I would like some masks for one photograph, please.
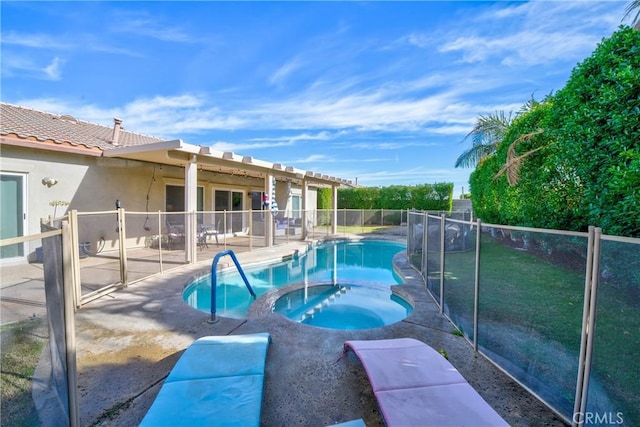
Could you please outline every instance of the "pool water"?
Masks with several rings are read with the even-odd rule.
[[[246,277],[258,297],[271,290],[296,283],[326,282],[337,283],[358,283],[365,282],[388,287],[402,283],[402,279],[393,271],[392,260],[395,255],[407,247],[402,243],[383,241],[363,240],[365,241],[341,241],[329,242],[314,246],[304,255],[282,262],[245,269]],[[249,293],[239,273],[234,269],[220,272],[217,279],[216,315],[233,318],[245,318],[248,308],[255,300]],[[211,313],[211,278],[208,273],[189,284],[183,294],[184,301],[191,306],[207,313]]]
[[[393,294],[389,286],[369,284],[355,285],[341,284],[337,285],[320,285],[307,287],[290,292],[277,300],[274,306],[273,311],[284,315],[293,321],[314,326],[335,329],[360,329],[377,328],[400,321],[408,316],[412,311],[412,306],[403,299]]]

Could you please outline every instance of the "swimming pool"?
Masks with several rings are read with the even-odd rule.
[[[246,276],[257,297],[271,290],[296,283],[327,282],[335,283],[364,282],[388,287],[402,283],[402,279],[393,271],[392,261],[395,254],[406,249],[404,244],[396,242],[372,240],[338,241],[327,242],[311,247],[306,254],[289,260],[245,269]],[[217,280],[216,311],[219,316],[234,318],[245,318],[248,308],[255,300],[249,293],[239,273],[234,269],[219,273]],[[195,280],[186,287],[183,296],[185,302],[198,310],[211,313],[211,276],[207,274]]]

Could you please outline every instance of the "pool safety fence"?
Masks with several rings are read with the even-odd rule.
[[[68,418],[70,425],[78,425],[77,389],[75,379],[74,311],[93,299],[152,276],[195,262],[212,260],[217,252],[230,249],[237,253],[267,248],[294,240],[317,239],[329,234],[336,235],[383,232],[406,238],[408,261],[423,276],[426,289],[473,347],[575,426],[609,414],[629,425],[640,425],[640,367],[634,358],[640,349],[640,239],[604,235],[594,226],[586,233],[504,226],[473,221],[468,211],[454,214],[433,212],[372,210],[304,211],[291,218],[269,211],[129,212],[122,209],[100,212],[70,212],[67,216],[48,221],[43,233],[0,240],[3,258],[28,259],[14,276],[5,267],[1,276],[3,353],[12,351],[10,338],[14,332],[43,338],[33,345],[37,367],[21,394],[28,402],[37,391],[29,389],[50,382],[53,368],[64,374],[55,378],[62,407],[51,406],[52,399],[38,399],[39,405],[32,414]],[[9,414],[23,414],[23,402],[3,400],[2,425]],[[50,314],[50,304],[61,306],[50,290],[54,288],[63,300],[64,316]],[[52,237],[60,240],[54,251],[43,240]],[[31,420],[8,419],[8,425],[31,423]],[[102,274],[88,274],[92,267]],[[34,334],[29,327],[41,328]]]
[[[445,214],[437,215],[409,211],[407,238],[407,254],[411,264],[424,278],[425,286],[440,308],[476,350],[530,391],[572,425],[586,425],[597,414],[612,414],[629,425],[640,425],[640,367],[633,359],[640,349],[640,239],[602,235],[600,228],[590,227],[588,233],[506,226],[457,219]]]
[[[219,252],[230,249],[237,253],[257,250],[309,239],[313,240],[332,235],[341,235],[369,233],[379,230],[396,230],[398,235],[404,235],[408,210],[378,210],[300,211],[295,212],[264,210],[232,211],[156,212],[135,212],[119,208],[107,211],[80,212],[72,210],[65,217],[47,220],[47,224],[59,227],[62,221],[68,221],[73,248],[72,253],[75,303],[78,307],[133,283],[190,264],[209,261]],[[42,247],[26,248],[32,253],[29,258],[41,259]],[[92,274],[98,265],[102,274]]]
[[[32,249],[41,248],[36,259],[34,249],[31,253],[31,263],[16,269],[3,267],[1,278],[0,341],[2,352],[2,407],[0,425],[49,425],[53,419],[58,423],[73,426],[79,426],[75,340],[75,308],[71,275],[70,232],[66,220],[59,229],[43,224],[41,233],[33,235],[0,240],[0,249],[6,254],[28,254]]]

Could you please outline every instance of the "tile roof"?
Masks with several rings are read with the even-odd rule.
[[[113,127],[104,126],[78,120],[71,116],[65,115],[58,115],[26,108],[5,103],[0,103],[0,135],[4,136],[14,134],[23,139],[35,139],[39,141],[51,141],[58,144],[69,144],[75,146],[84,146],[90,148],[98,148],[103,151],[118,147],[138,146],[165,141],[163,139],[135,133],[120,129],[118,140],[118,145],[114,145],[111,141],[113,134]]]

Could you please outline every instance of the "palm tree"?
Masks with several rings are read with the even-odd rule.
[[[630,2],[625,11],[624,19],[628,16],[632,15],[635,9],[635,16],[632,20],[631,25],[634,25],[634,29],[640,30],[640,0],[635,0]]]
[[[504,137],[513,120],[513,112],[506,114],[502,109],[486,116],[480,115],[473,129],[465,137],[462,142],[466,141],[470,136],[472,140],[472,147],[462,153],[456,160],[455,167],[476,167],[482,159],[495,153],[497,147]],[[540,103],[533,96],[516,112],[515,118],[530,111]]]
[[[545,147],[541,146],[526,152],[520,155],[516,154],[516,146],[521,142],[533,139],[538,135],[542,134],[545,131],[542,129],[538,129],[535,131],[522,135],[513,142],[508,148],[506,162],[504,166],[494,175],[494,179],[502,175],[506,175],[509,185],[516,186],[520,178],[520,167],[524,159]]]
[[[501,110],[487,115],[480,115],[476,122],[473,129],[464,138],[463,142],[470,138],[472,141],[472,147],[464,151],[456,160],[455,167],[475,167],[484,158],[495,153],[497,146],[502,140],[513,119],[511,111],[507,114]]]

